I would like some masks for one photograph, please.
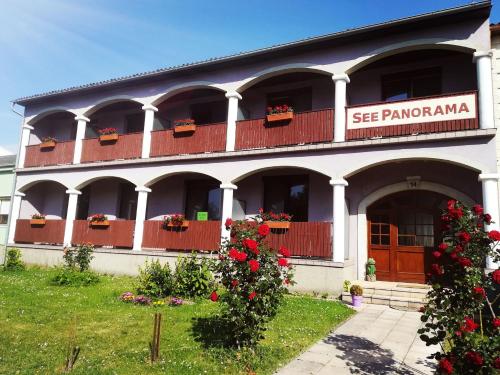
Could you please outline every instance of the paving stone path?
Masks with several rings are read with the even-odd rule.
[[[421,324],[419,312],[397,310],[386,306],[367,304],[360,308],[355,316],[276,373],[282,375],[315,374],[319,375],[368,374],[400,374],[404,375],[433,374],[434,370],[433,361],[426,358],[429,354],[437,351],[436,347],[428,347],[419,338],[417,331]]]

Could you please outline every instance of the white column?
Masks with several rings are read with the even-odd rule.
[[[70,189],[65,192],[69,195],[68,202],[66,218],[64,237],[64,246],[71,246],[72,237],[73,233],[74,221],[76,219],[77,205],[78,201],[78,197],[82,193],[79,191],[74,189]]]
[[[474,53],[473,60],[476,64],[478,90],[479,108],[479,114],[480,128],[484,129],[495,128],[494,119],[494,102],[493,97],[492,74],[492,65],[491,61],[493,53],[491,51],[479,51]]]
[[[234,151],[235,147],[236,135],[236,125],[238,110],[238,101],[242,99],[241,95],[236,92],[227,92],[225,96],[228,98],[228,108],[227,123],[226,146],[226,151]]]
[[[133,247],[133,251],[140,251],[142,248],[143,236],[144,228],[144,224],[146,217],[148,193],[152,192],[149,188],[142,186],[140,187],[136,187],[134,190],[138,192],[137,209],[136,214],[134,236]]]
[[[142,149],[142,158],[150,158],[151,140],[151,132],[153,131],[154,121],[154,115],[159,109],[150,104],[147,104],[142,107],[142,109],[145,113],[144,124],[143,140]]]
[[[334,74],[332,78],[335,84],[335,98],[334,121],[334,142],[345,142],[346,117],[345,111],[346,103],[346,87],[350,80],[347,74],[341,73],[343,74]]]
[[[222,221],[221,228],[221,241],[224,241],[224,239],[229,239],[230,235],[230,230],[226,230],[225,223],[227,218],[232,218],[233,202],[233,192],[237,189],[236,185],[229,183],[221,183],[220,187],[223,191],[222,213],[221,216]]]
[[[83,140],[85,137],[87,123],[90,122],[90,119],[81,115],[74,117],[77,122],[77,129],[75,141],[74,155],[73,160],[73,164],[79,164],[81,160]]]
[[[25,158],[26,154],[26,148],[29,144],[30,139],[30,135],[31,131],[35,128],[29,125],[25,124],[22,126],[21,143],[19,151],[18,165],[19,169],[24,167]]]
[[[494,230],[500,230],[499,201],[498,182],[500,175],[495,173],[490,174],[479,174],[479,180],[482,184],[482,190],[483,204],[484,212],[491,215],[492,223],[488,225],[485,225],[485,230],[489,231]],[[499,267],[494,263],[492,258],[488,258],[486,263],[486,268],[491,269]]]
[[[19,218],[22,199],[25,195],[24,193],[17,191],[14,194],[12,203],[10,223],[9,231],[8,236],[8,242],[9,244],[14,243],[14,239],[17,221]]]
[[[333,261],[343,263],[345,260],[345,187],[349,185],[345,179],[333,179],[329,181],[333,188]]]

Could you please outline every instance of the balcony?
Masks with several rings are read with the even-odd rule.
[[[100,142],[99,138],[83,139],[81,163],[116,160],[141,158],[142,148],[143,133],[131,133],[129,134],[120,134],[118,140],[115,142]]]
[[[218,123],[203,125],[197,125],[196,129],[193,133],[183,134],[176,134],[173,129],[153,131],[151,139],[151,157],[185,154],[194,154],[208,152],[224,151],[226,146],[226,132],[227,126],[224,121],[223,123]]]
[[[324,142],[331,142],[333,139],[333,108],[313,111],[294,113],[293,118],[288,122],[281,122],[276,125],[268,124],[265,118],[249,120],[238,121],[236,129],[236,150],[263,148]]]
[[[75,141],[61,141],[56,143],[55,148],[44,149],[39,146],[41,145],[31,145],[26,147],[25,167],[39,167],[56,165],[69,164],[73,163],[73,158],[75,145]]]
[[[16,223],[16,227],[14,239],[15,243],[23,243],[40,244],[57,245],[63,243],[66,220],[46,220],[45,225],[35,226],[31,225],[29,219],[18,219]]]
[[[133,237],[135,222],[135,220],[110,220],[108,227],[92,227],[87,220],[75,220],[74,223],[72,242],[74,244],[91,243],[97,246],[103,246],[121,248],[133,248]]]

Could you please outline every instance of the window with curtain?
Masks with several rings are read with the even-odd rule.
[[[3,197],[5,198],[0,198],[0,225],[6,225],[8,221],[8,219],[10,208],[10,198]]]
[[[308,202],[309,180],[307,175],[290,175],[286,176],[280,176],[264,177],[264,210],[267,212],[272,211],[277,213],[284,212],[293,216],[293,221],[308,221]]]

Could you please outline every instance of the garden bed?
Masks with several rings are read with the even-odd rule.
[[[56,270],[40,269],[31,269],[27,271],[9,272],[0,272],[0,373],[34,374],[39,373],[57,373],[63,367],[71,322],[76,318],[76,343],[82,349],[72,374],[165,374],[236,374],[254,371],[258,374],[271,374],[329,332],[333,328],[352,314],[351,310],[340,303],[308,297],[287,297],[276,319],[271,322],[265,338],[257,348],[255,354],[237,351],[219,346],[218,322],[213,317],[221,305],[205,300],[176,307],[167,306],[156,307],[125,304],[117,299],[124,290],[133,290],[133,278],[102,276],[102,281],[98,285],[87,287],[63,287],[50,285],[50,280],[55,274]],[[149,353],[148,344],[152,333],[154,312],[163,312],[163,322],[160,349],[160,361],[152,366],[148,361]]]

